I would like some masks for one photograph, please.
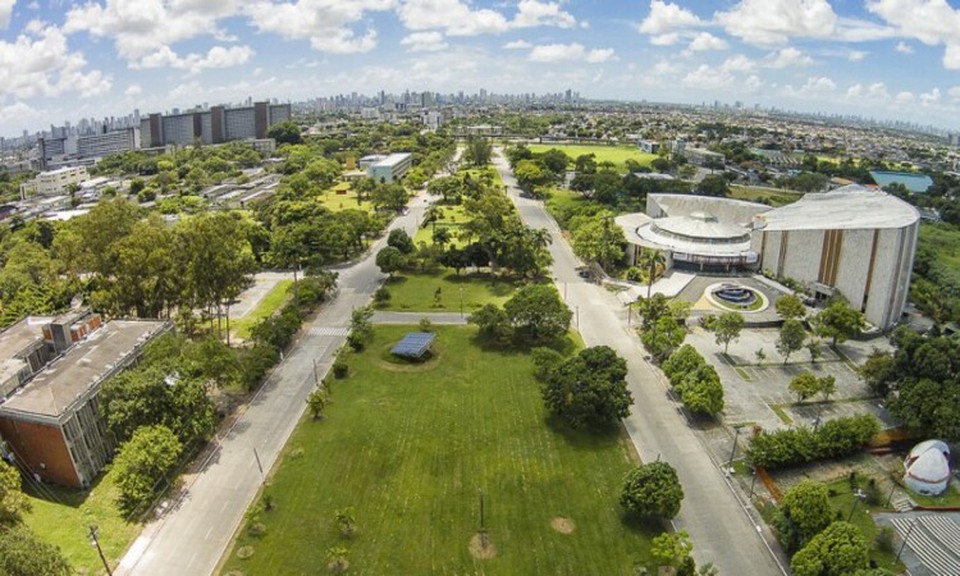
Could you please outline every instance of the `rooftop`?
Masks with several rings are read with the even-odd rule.
[[[16,375],[27,366],[25,361],[16,356],[27,348],[42,340],[41,327],[50,322],[52,317],[28,317],[0,332],[0,385]]]
[[[933,184],[933,180],[930,176],[923,174],[904,172],[880,171],[870,171],[869,173],[878,186],[883,188],[891,184],[898,183],[906,187],[910,192],[917,193],[925,193]]]
[[[799,201],[770,211],[756,217],[758,227],[768,230],[819,230],[900,228],[912,225],[919,220],[919,212],[911,205],[893,196],[881,191],[871,190],[859,185],[850,185],[824,193],[808,193]]]
[[[65,354],[42,370],[28,383],[0,405],[0,412],[16,412],[57,418],[62,415],[75,401],[104,380],[114,368],[154,335],[164,329],[166,322],[156,321],[116,320],[107,323],[71,348]]]
[[[408,159],[412,155],[409,153],[395,153],[387,156],[383,159],[377,162],[372,166],[381,167],[393,167]]]

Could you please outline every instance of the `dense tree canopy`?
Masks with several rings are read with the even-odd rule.
[[[149,503],[153,497],[163,486],[162,481],[179,459],[182,449],[182,445],[173,432],[164,426],[144,426],[136,430],[128,441],[121,446],[113,463],[119,496],[118,503],[122,509],[128,512],[136,510]]]
[[[869,550],[860,528],[846,522],[839,521],[831,524],[810,540],[809,544],[795,554],[791,562],[791,568],[795,576],[847,576],[869,568]]]
[[[635,467],[627,474],[620,498],[621,507],[628,513],[644,518],[673,519],[679,512],[684,494],[675,469],[665,461],[657,461]]]
[[[0,458],[0,531],[6,526],[14,525],[21,520],[23,514],[30,510],[30,502],[21,490],[21,479],[19,470]]]
[[[608,347],[600,346],[583,350],[575,356],[563,362],[549,371],[542,386],[542,394],[547,408],[570,424],[574,428],[584,425],[602,426],[628,416],[633,399],[626,387],[627,363]]]
[[[567,334],[572,317],[572,313],[553,286],[544,284],[527,284],[519,289],[504,305],[504,311],[510,323],[518,334],[534,342],[541,342]]]
[[[0,530],[0,573],[4,576],[71,576],[74,572],[58,547],[54,546],[43,541],[34,534],[27,526],[17,525]]]
[[[804,547],[815,536],[828,526],[834,519],[827,488],[821,483],[807,480],[788,490],[777,510],[773,525],[784,548],[791,554]]]

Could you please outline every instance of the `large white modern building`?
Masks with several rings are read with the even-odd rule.
[[[839,293],[855,308],[864,312],[867,321],[883,329],[891,328],[900,318],[907,298],[920,220],[919,212],[911,205],[886,193],[854,185],[823,193],[808,194],[796,203],[773,209],[765,205],[727,199],[688,195],[652,194],[647,197],[647,214],[629,214],[616,218],[628,240],[627,263],[636,263],[643,249],[658,250],[666,255],[667,267],[703,272],[765,271],[779,278],[790,278],[804,284],[811,293],[823,299]]]
[[[412,155],[408,153],[395,153],[387,156],[367,166],[366,169],[368,177],[372,178],[378,182],[391,183],[402,178],[412,166]],[[361,159],[361,166],[364,160]]]

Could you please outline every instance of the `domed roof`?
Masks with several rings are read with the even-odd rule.
[[[675,237],[712,241],[726,241],[749,240],[749,232],[746,228],[733,224],[720,223],[716,218],[703,212],[696,212],[688,216],[668,217],[655,220],[653,226],[657,231]]]
[[[915,447],[905,461],[906,472],[904,479],[908,487],[918,492],[926,494],[940,494],[946,489],[950,476],[950,469],[947,455],[949,451],[944,443],[940,441],[932,440],[921,443]]]

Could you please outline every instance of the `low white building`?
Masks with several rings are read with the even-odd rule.
[[[927,440],[915,446],[904,462],[905,471],[904,482],[909,489],[920,494],[929,495],[940,495],[947,489],[950,478],[949,455],[949,448],[944,442],[937,440]]]
[[[392,183],[401,179],[412,166],[412,155],[408,153],[397,153],[389,155],[382,159],[367,166],[366,170],[368,176],[378,182],[388,183]],[[364,159],[361,159],[362,166]]]
[[[24,198],[28,195],[34,194],[46,196],[64,193],[71,184],[80,184],[90,179],[89,173],[84,165],[74,167],[66,167],[39,173],[34,180],[21,184],[21,197]]]

